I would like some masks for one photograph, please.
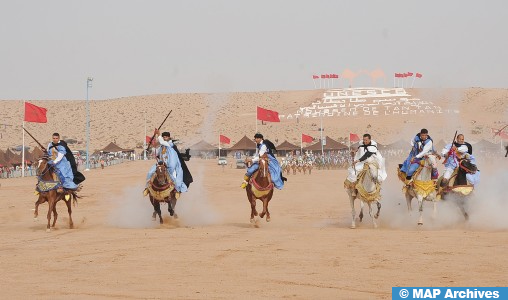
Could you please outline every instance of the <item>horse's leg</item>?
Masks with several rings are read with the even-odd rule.
[[[171,213],[169,214],[175,218],[178,218],[178,214],[177,216],[175,209],[177,200],[175,196],[173,194],[173,197],[171,197],[169,202],[168,205],[168,211]],[[171,207],[171,212],[170,210]]]
[[[57,201],[55,201],[55,205],[54,203],[52,211],[53,213],[53,222],[51,227],[54,228],[57,220],[58,214],[56,208]]]
[[[419,208],[419,214],[418,225],[423,225],[423,197],[419,195],[417,195],[418,202]]]
[[[273,195],[273,190],[271,190],[267,196],[267,200],[266,213],[266,222],[270,222],[271,220],[270,214],[268,209],[268,205]]]
[[[461,198],[459,198],[457,203],[458,203],[459,208],[465,219],[465,221],[467,221],[469,220],[469,216],[466,210],[465,205],[465,198],[461,197],[463,196],[458,196]]]
[[[406,190],[405,195],[407,206],[408,213],[411,217],[412,209],[412,198],[413,198],[409,191]]]
[[[156,205],[154,201],[155,201],[151,195],[149,195],[149,198],[152,205],[154,209],[152,216],[152,220],[155,221],[156,221],[157,212],[156,211]]]
[[[37,221],[38,214],[38,210],[39,206],[42,202],[41,199],[42,201],[42,196],[39,194],[38,200],[36,201],[35,206],[34,217],[34,221]]]
[[[380,214],[381,204],[378,200],[377,202],[376,200],[377,212],[375,216],[376,220],[378,218]]]
[[[369,214],[371,217],[374,227],[375,228],[377,228],[378,227],[376,221],[376,219],[373,213],[372,202],[373,201],[371,201],[367,202],[367,203],[369,210]]]
[[[350,203],[352,211],[351,213],[352,217],[352,222],[350,228],[352,229],[356,228],[355,220],[356,214],[354,204],[355,197],[352,196],[352,192],[349,188],[347,191],[350,199]]]
[[[267,208],[268,202],[267,196],[263,196],[261,200],[263,203],[263,210],[259,216],[261,217],[259,218],[264,218],[264,216],[265,216],[267,212]]]
[[[363,201],[360,201],[360,208],[359,221],[362,222],[364,215],[363,213],[364,203]]]
[[[73,222],[71,214],[72,214],[72,204],[70,199],[69,201],[65,201],[66,204],[68,209],[69,219],[69,228],[72,229],[73,229]]]
[[[48,205],[47,222],[47,227],[46,231],[49,232],[51,231],[50,227],[51,213],[52,215],[53,206],[55,205],[54,200],[51,196],[48,200]]]
[[[160,202],[154,199],[154,203],[153,201],[155,211],[159,217],[160,224],[163,224],[163,220],[161,215]]]

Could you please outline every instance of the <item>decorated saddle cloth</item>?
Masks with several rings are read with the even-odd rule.
[[[63,186],[58,175],[55,172],[54,176],[54,180],[52,181],[44,181],[39,178],[38,177],[38,181],[36,185],[36,190],[39,192],[46,192],[60,188],[64,187]]]
[[[170,197],[171,193],[175,188],[175,186],[173,182],[170,178],[168,173],[166,179],[167,177],[167,181],[164,185],[160,186],[154,183],[156,177],[155,173],[152,177],[151,176],[150,183],[148,186],[148,190],[150,194],[155,200],[160,201],[165,201]]]

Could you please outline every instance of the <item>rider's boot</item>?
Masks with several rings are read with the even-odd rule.
[[[248,179],[249,181],[250,177],[246,175],[244,175],[244,181],[242,183],[241,188],[244,189],[245,189],[248,184]]]
[[[147,196],[149,192],[148,187],[149,182],[147,182],[147,183],[144,190],[143,191],[143,196]]]
[[[406,178],[404,182],[406,186],[407,187],[408,187],[412,184],[413,180],[412,176],[406,176]]]

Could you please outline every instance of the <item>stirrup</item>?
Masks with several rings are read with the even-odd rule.
[[[247,187],[248,183],[247,181],[243,181],[241,187],[243,189],[245,189]]]
[[[143,196],[147,196],[149,192],[148,189],[149,188],[145,188],[143,191]]]
[[[177,199],[177,201],[180,197],[181,193],[177,191],[175,194],[175,199]]]

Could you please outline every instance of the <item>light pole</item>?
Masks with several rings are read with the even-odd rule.
[[[86,136],[87,140],[86,149],[86,168],[87,172],[90,168],[89,155],[90,133],[90,114],[89,93],[89,88],[91,88],[93,79],[92,77],[88,77],[87,79],[86,98],[87,109],[86,128]]]

